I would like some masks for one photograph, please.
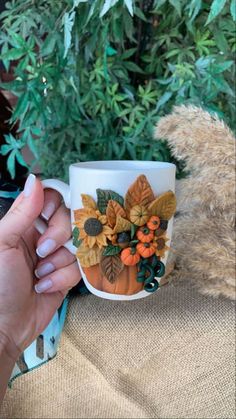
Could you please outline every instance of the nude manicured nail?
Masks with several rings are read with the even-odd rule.
[[[53,283],[51,279],[46,279],[39,281],[35,286],[35,291],[38,293],[42,293],[46,291],[52,287]]]
[[[52,202],[50,202],[46,204],[42,211],[41,216],[47,221],[48,221],[55,211],[56,208],[54,203]]]
[[[24,187],[24,193],[25,197],[29,197],[31,194],[33,190],[35,184],[36,178],[36,176],[32,174],[30,174],[27,179]]]
[[[51,239],[46,239],[36,250],[37,255],[42,258],[46,257],[48,255],[53,252],[56,248],[56,244],[55,240]]]
[[[55,266],[51,263],[47,262],[49,263],[45,263],[39,266],[38,269],[35,270],[35,276],[39,279],[51,273],[55,270]]]

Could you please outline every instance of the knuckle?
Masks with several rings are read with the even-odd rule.
[[[21,223],[27,224],[27,223],[29,219],[30,218],[28,213],[26,209],[23,210],[21,207],[21,205],[19,205],[15,207],[11,210],[12,215],[16,216],[20,221],[21,219]]]
[[[66,276],[65,274],[66,282],[67,282],[69,286],[75,284],[73,283],[77,283],[79,276],[79,270],[77,264],[77,262],[74,262],[66,268]]]
[[[59,228],[58,234],[61,239],[63,243],[71,237],[71,231],[69,226],[60,226],[60,230]]]
[[[70,216],[68,211],[65,207],[61,205],[54,216],[49,224],[50,227],[55,231],[57,231],[58,236],[63,238],[64,239],[68,239],[71,235],[71,229]]]
[[[60,205],[61,200],[61,196],[57,191],[50,189],[45,189],[44,195],[45,199],[44,198],[45,202],[52,201],[57,205]]]

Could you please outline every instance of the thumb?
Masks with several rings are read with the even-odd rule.
[[[41,212],[43,207],[44,201],[44,194],[42,186],[40,181],[32,174],[30,174],[25,184],[24,190],[14,203],[7,214],[1,219],[0,224],[0,245],[5,245],[8,247],[16,247],[20,239],[25,232],[34,222]]]

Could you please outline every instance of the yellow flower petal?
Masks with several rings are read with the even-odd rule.
[[[163,249],[159,250],[157,249],[155,253],[155,254],[161,258],[164,258],[165,256],[166,251],[171,249],[167,246],[166,245]]]
[[[82,223],[84,224],[88,218],[97,218],[96,212],[93,209],[89,208],[82,208],[84,209],[75,210],[74,213],[75,222]]]
[[[102,215],[98,217],[99,221],[103,224],[106,224],[107,222],[107,216],[106,215]]]
[[[103,234],[108,235],[108,234],[111,235],[113,234],[113,229],[106,225],[104,226],[103,227]]]
[[[96,237],[94,236],[87,236],[87,242],[90,249],[94,247],[93,246],[96,244]]]
[[[74,217],[76,221],[82,219],[80,218],[86,216],[84,217],[92,216],[90,215],[96,212],[92,209],[88,208],[84,208],[80,209],[74,210]]]
[[[166,235],[166,231],[164,234],[163,232],[163,235],[157,237],[155,241],[154,239],[154,245],[158,246],[157,245],[157,243],[159,239],[163,239],[165,243],[165,246],[161,249],[156,249],[156,250],[155,254],[159,257],[162,258],[166,257],[165,256],[166,251],[170,250],[170,247],[166,245],[166,242],[170,240]]]
[[[85,229],[80,229],[79,238],[81,239],[85,239],[83,238],[87,237],[87,235],[84,230]]]
[[[107,246],[107,241],[106,236],[102,233],[101,233],[97,236],[96,237],[97,243],[99,247],[106,246]]]
[[[79,221],[75,221],[74,224],[75,225],[80,229],[84,227],[84,223],[86,223],[82,220],[77,220]]]

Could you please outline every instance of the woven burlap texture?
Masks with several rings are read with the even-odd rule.
[[[226,418],[235,418],[235,364],[234,303],[223,298],[215,299],[201,295],[186,283],[176,285],[166,285],[155,294],[142,300],[125,302],[106,301],[91,295],[72,299],[70,305],[66,324],[57,357],[49,363],[17,379],[8,391],[0,413],[0,418]]]

